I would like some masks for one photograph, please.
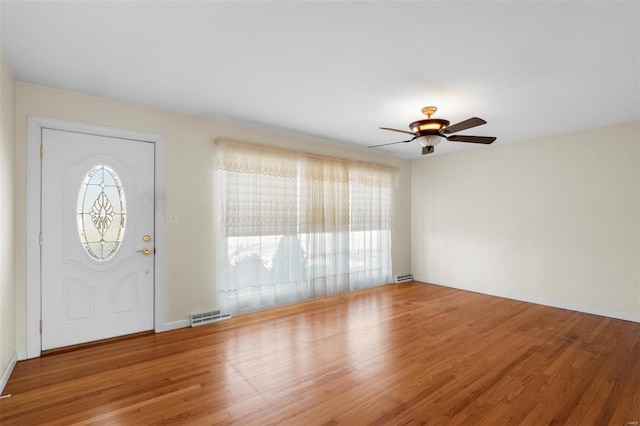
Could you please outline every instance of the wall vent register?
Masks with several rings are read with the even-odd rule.
[[[402,274],[404,275],[399,275],[395,277],[395,283],[399,283],[412,281],[413,279],[413,275],[411,274]]]
[[[196,314],[191,314],[190,319],[191,327],[194,327],[221,321],[226,320],[231,318],[230,314],[221,313],[218,309],[217,311],[213,311]]]

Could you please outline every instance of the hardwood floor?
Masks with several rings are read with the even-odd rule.
[[[403,283],[235,318],[226,322],[107,343],[18,363],[4,393],[13,395],[0,401],[0,425],[73,424],[228,424],[259,425],[268,424],[313,425],[408,424],[539,425],[548,424],[637,426],[640,419],[640,324],[419,283]]]

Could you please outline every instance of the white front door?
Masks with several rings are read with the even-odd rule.
[[[41,284],[42,327],[41,348],[45,350],[154,329],[154,143],[145,142],[56,130],[42,129],[42,140],[41,227],[42,231],[41,266],[42,275]]]

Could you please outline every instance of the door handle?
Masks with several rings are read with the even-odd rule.
[[[140,253],[141,253],[146,256],[150,255],[151,251],[150,250],[145,248],[145,249],[138,250],[135,252]]]

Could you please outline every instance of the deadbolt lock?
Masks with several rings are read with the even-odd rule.
[[[152,238],[148,235],[144,235],[142,239],[143,239],[144,242],[149,242],[151,239]]]

